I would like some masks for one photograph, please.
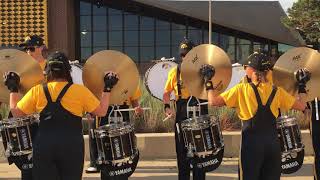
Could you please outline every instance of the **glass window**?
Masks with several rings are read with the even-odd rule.
[[[211,40],[212,38],[211,42],[212,44],[216,45],[220,44],[218,42],[220,41],[218,41],[219,39],[219,33],[213,32],[212,31],[211,37],[212,35]],[[204,30],[204,39],[203,43],[209,43],[209,34],[208,30]]]
[[[134,15],[125,15],[125,17],[124,22],[125,22],[124,26],[125,30],[138,30],[138,16]]]
[[[81,60],[79,61],[84,62],[91,56],[91,48],[81,48]]]
[[[154,55],[154,48],[152,47],[140,47],[140,56],[141,54],[140,62],[147,62],[154,59],[155,58]]]
[[[186,30],[186,26],[182,24],[171,23],[172,27],[172,30],[184,30],[185,31]]]
[[[107,17],[105,16],[93,16],[93,31],[106,31],[107,29]]]
[[[235,38],[233,36],[229,36],[221,34],[220,35],[220,44],[219,46],[227,52],[230,48],[231,45],[234,45],[235,42]]]
[[[146,17],[142,16],[140,19],[140,29],[143,30],[154,30],[154,18]]]
[[[156,29],[159,30],[160,29],[165,30],[169,30],[170,28],[170,22],[159,20],[157,20],[156,23]]]
[[[108,9],[108,14],[111,15],[122,15],[122,11],[120,10],[109,8]]]
[[[189,30],[188,32],[188,36],[190,40],[192,40],[195,45],[202,44],[202,30],[200,29],[192,29],[194,30]]]
[[[92,36],[91,32],[82,32],[80,33],[81,43],[81,47],[91,47],[91,41],[92,43],[91,38],[91,34]]]
[[[91,3],[89,2],[80,1],[80,15],[90,15],[91,13]]]
[[[245,44],[250,45],[251,43],[251,41],[246,39],[242,39],[238,38],[237,43],[238,44]]]
[[[184,40],[184,37],[186,37],[186,30],[172,30],[172,45],[174,45],[178,46],[180,43],[180,42]]]
[[[237,48],[237,59],[240,64],[244,62],[248,57],[250,54],[250,45],[239,45],[238,43]]]
[[[107,48],[105,47],[93,47],[93,54],[100,51],[105,50],[107,50]]]
[[[107,14],[107,8],[104,6],[98,7],[97,5],[93,5],[93,10],[92,14],[95,15],[102,15],[106,16]]]
[[[108,44],[107,39],[107,32],[93,32],[93,45],[96,46],[101,46],[106,48]]]
[[[138,60],[138,47],[125,47],[124,51],[126,55],[127,54],[133,61],[138,62],[139,58]]]
[[[175,57],[176,60],[179,60],[180,58],[179,49],[178,45],[174,46],[171,46],[172,53],[172,57]]]
[[[171,57],[170,52],[170,46],[157,46],[156,49],[156,59],[159,59],[163,57],[167,57],[165,58]]]
[[[114,16],[109,16],[109,29],[112,30],[122,30],[122,15],[112,15]]]
[[[157,31],[156,34],[156,44],[159,45],[170,45],[170,31],[168,30],[160,30],[162,31]]]
[[[121,46],[111,46],[110,45],[109,50],[115,50],[120,52],[124,51],[123,50]]]
[[[125,42],[125,46],[137,46],[138,44],[138,31],[125,31],[124,34],[125,38],[124,36]]]
[[[80,31],[91,31],[91,16],[80,16]]]
[[[140,31],[140,45],[143,46],[153,46],[154,44],[154,31]]]
[[[109,45],[112,46],[122,46],[122,31],[110,31],[109,34]]]

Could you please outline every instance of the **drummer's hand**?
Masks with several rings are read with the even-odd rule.
[[[112,72],[107,72],[105,76],[104,77],[104,81],[105,85],[104,88],[104,92],[111,92],[111,91],[114,86],[115,85],[116,85],[119,79],[116,73]]]
[[[214,78],[215,72],[215,68],[213,66],[206,64],[205,64],[201,66],[200,70],[200,74],[205,84],[206,90],[213,90],[213,84],[211,80],[213,76]]]
[[[10,72],[6,72],[3,74],[4,84],[6,85],[10,92],[14,92],[17,93],[20,85],[20,78],[18,74],[14,72],[8,71]]]
[[[170,108],[165,108],[165,113],[166,117],[172,117],[174,114],[173,110]]]
[[[142,115],[144,111],[143,110],[140,106],[138,106],[134,108],[135,110],[135,115],[138,116]]]
[[[303,68],[304,69],[299,69],[296,74],[296,79],[298,83],[298,93],[307,93],[305,87],[306,89],[306,84],[310,79],[310,73],[307,69]]]

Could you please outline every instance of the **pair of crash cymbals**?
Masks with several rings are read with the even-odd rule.
[[[289,50],[280,57],[275,64],[273,70],[273,80],[275,85],[282,87],[291,94],[295,96],[298,92],[298,89],[296,77],[296,72],[300,69],[305,69],[310,72],[310,80],[306,84],[306,101],[312,101],[316,97],[320,97],[320,53],[313,49],[305,47],[299,47],[297,48],[293,48]]]
[[[4,84],[3,74],[6,72],[11,71],[16,72],[20,77],[20,85],[19,92],[23,94],[24,94],[30,89],[34,86],[44,81],[44,77],[43,72],[40,66],[31,56],[24,52],[18,50],[12,49],[3,49],[1,50],[0,51],[0,102],[7,103],[8,105],[9,101],[9,93],[10,93],[6,86]]]
[[[102,94],[104,86],[104,79],[105,73],[111,71],[117,74],[119,79],[116,85],[112,88],[111,95],[109,103],[114,105],[121,104],[131,96],[133,95],[137,88],[139,84],[139,73],[137,68],[135,64],[131,58],[124,54],[120,52],[112,50],[103,50],[92,55],[86,62],[83,68],[83,72],[82,76],[84,85],[90,90],[94,93],[97,98],[100,98]]]

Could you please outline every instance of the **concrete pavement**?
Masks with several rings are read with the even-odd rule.
[[[177,180],[177,174],[176,161],[173,159],[160,159],[162,160],[157,160],[139,161],[138,167],[133,175],[128,179],[133,180]],[[206,180],[237,180],[237,163],[238,159],[234,158],[225,158],[221,166],[215,171],[208,174]],[[291,175],[283,175],[282,180],[313,180],[312,174],[313,168],[312,164],[313,162],[313,157],[306,157],[304,163],[303,167],[297,172]],[[6,163],[0,163],[0,180],[19,180],[20,175],[18,169],[14,165],[10,166]],[[83,180],[99,180],[100,174],[89,174],[83,173]],[[86,168],[89,162],[85,162],[85,166]]]

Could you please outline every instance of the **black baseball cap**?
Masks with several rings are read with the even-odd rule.
[[[180,43],[179,48],[179,52],[180,56],[184,56],[195,46],[193,42],[190,40],[186,38]]]
[[[24,47],[22,48],[27,49],[29,47],[40,46],[44,45],[44,39],[37,35],[33,35],[31,36],[27,36],[24,41],[24,42],[19,45],[19,47]]]

